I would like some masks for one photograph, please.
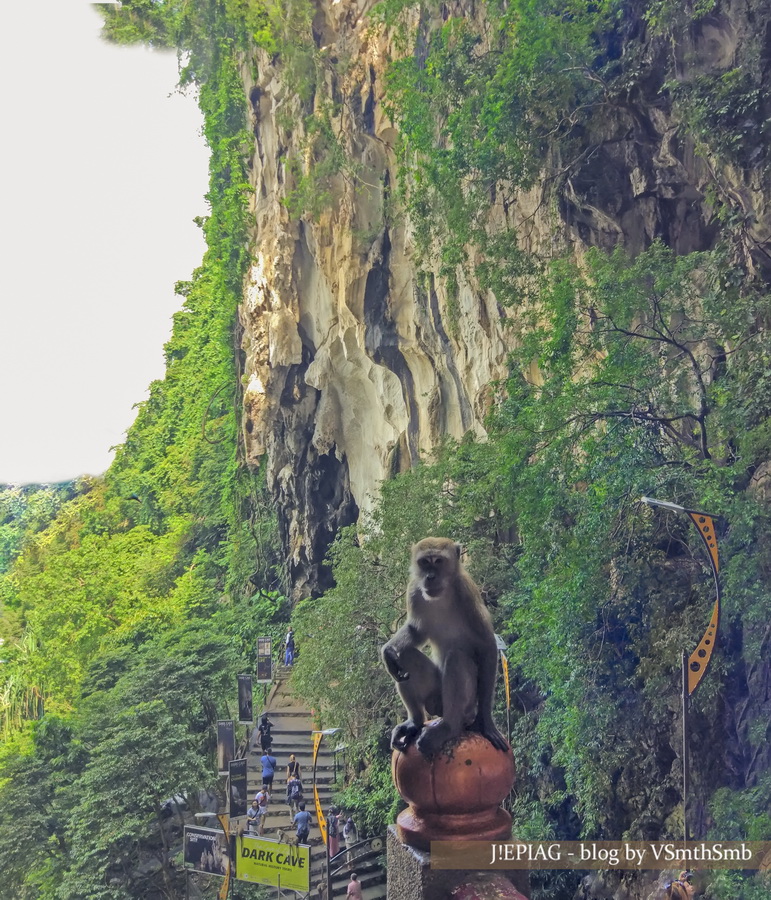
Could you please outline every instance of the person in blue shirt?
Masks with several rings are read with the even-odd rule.
[[[296,828],[297,844],[305,844],[307,843],[312,820],[310,813],[305,810],[305,802],[299,803],[299,811],[294,815],[293,823]]]
[[[295,646],[293,629],[290,627],[285,639],[285,666],[292,666],[294,661],[295,651]]]
[[[263,786],[264,784],[269,790],[272,786],[275,770],[277,763],[276,758],[270,755],[270,751],[266,751],[266,753],[262,756],[260,761],[262,766],[262,778]]]

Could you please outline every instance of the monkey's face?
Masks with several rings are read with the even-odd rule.
[[[425,596],[432,598],[442,595],[446,587],[457,574],[459,555],[459,545],[446,539],[425,539],[414,546],[412,574],[418,582]]]

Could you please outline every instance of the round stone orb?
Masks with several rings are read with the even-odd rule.
[[[485,738],[475,732],[465,732],[460,738],[444,746],[441,752],[429,759],[422,755],[413,743],[404,751],[394,750],[392,757],[393,780],[401,796],[410,806],[397,817],[397,830],[402,842],[423,850],[430,850],[430,841],[505,840],[511,836],[511,816],[499,805],[512,789],[515,778],[515,766],[511,748],[505,752],[498,750]]]

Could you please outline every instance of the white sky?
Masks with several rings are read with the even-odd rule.
[[[164,376],[162,345],[170,336],[171,315],[183,302],[172,293],[175,281],[189,278],[204,253],[203,237],[191,219],[209,212],[203,196],[207,188],[207,151],[200,133],[201,119],[194,97],[176,94],[176,54],[110,45],[99,39],[100,17],[84,0],[26,0],[2,4],[0,19],[0,91],[3,125],[0,140],[0,483],[49,482],[105,471],[112,458],[110,447],[121,443],[151,380]]]

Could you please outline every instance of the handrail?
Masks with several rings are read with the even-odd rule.
[[[361,850],[366,844],[372,853],[377,853],[382,849],[383,843],[383,839],[377,836],[375,837],[363,839],[350,847],[342,850],[329,859],[330,872],[330,876],[338,874],[344,870],[348,864],[347,859],[347,854],[353,854],[353,860],[366,854],[357,851]],[[344,864],[335,869],[331,868],[335,860],[341,860]],[[379,846],[372,846],[376,841],[379,842]]]

